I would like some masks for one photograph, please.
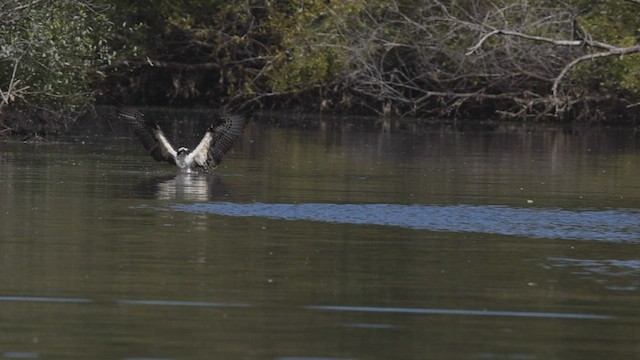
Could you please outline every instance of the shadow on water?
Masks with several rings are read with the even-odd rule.
[[[640,243],[640,211],[631,209],[601,210],[584,210],[580,211],[538,208],[520,208],[492,205],[412,205],[390,204],[322,204],[318,203],[284,204],[250,203],[246,204],[221,202],[215,203],[182,204],[169,206],[171,210],[197,213],[209,213],[228,216],[245,217],[262,217],[289,220],[299,220],[366,225],[381,225],[423,230],[484,233],[542,238],[552,238]]]

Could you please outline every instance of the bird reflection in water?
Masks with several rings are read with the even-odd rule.
[[[182,173],[174,176],[157,178],[154,179],[155,187],[155,195],[158,200],[199,201],[209,201],[215,199],[227,199],[229,196],[228,188],[224,184],[218,175],[211,173]]]

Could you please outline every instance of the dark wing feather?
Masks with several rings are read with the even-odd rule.
[[[175,151],[164,135],[161,129],[157,123],[150,119],[145,119],[144,115],[134,108],[128,107],[118,107],[118,113],[119,117],[127,122],[134,134],[142,143],[145,148],[156,161],[166,161],[175,165]]]
[[[226,115],[221,119],[221,123],[213,127],[212,133],[213,137],[213,143],[209,149],[207,161],[207,167],[213,168],[219,164],[224,156],[232,147],[234,143],[243,133],[245,124],[245,117],[238,115]]]

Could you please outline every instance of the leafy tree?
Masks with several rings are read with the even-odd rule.
[[[68,113],[92,101],[92,86],[99,86],[101,92],[128,102],[164,104],[205,104],[214,106],[290,108],[294,105],[310,108],[421,115],[535,117],[587,117],[603,108],[606,113],[624,108],[633,110],[640,96],[640,44],[640,19],[635,15],[640,7],[639,0],[558,1],[492,0],[421,1],[417,0],[330,1],[324,0],[197,0],[182,1],[122,0],[6,0],[0,4],[0,109],[23,106]]]
[[[583,10],[583,14],[578,18],[579,30],[579,36],[589,39],[596,39],[618,47],[630,47],[640,42],[640,18],[638,14],[640,10],[640,2],[625,0],[618,0],[600,1],[576,1],[576,5]],[[640,99],[640,54],[604,59],[595,63],[585,64],[581,71],[577,71],[575,78],[584,84],[589,84],[594,88],[606,92],[628,92],[635,99]]]
[[[120,55],[119,60],[107,68],[111,76],[104,86],[130,100],[151,103],[172,103],[199,102],[216,104],[238,91],[246,91],[253,85],[253,79],[264,65],[270,48],[269,40],[259,25],[264,17],[262,6],[243,1],[229,0],[225,1],[205,0],[183,2],[140,0],[133,4],[127,1],[115,0],[114,22],[125,24],[119,31],[114,46]]]
[[[94,71],[97,64],[107,61],[112,57],[107,42],[112,25],[106,15],[105,8],[87,2],[75,0],[41,0],[27,1],[12,0],[0,2],[0,73],[0,88],[2,95],[0,102],[0,110],[7,107],[26,107],[43,109],[60,114],[70,115],[84,105],[92,102],[90,84],[95,81],[97,75]]]

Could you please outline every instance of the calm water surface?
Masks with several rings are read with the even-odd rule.
[[[508,126],[492,132],[428,130],[391,128],[388,133],[355,124],[338,126],[330,119],[299,128],[251,123],[241,141],[214,174],[176,175],[173,167],[155,162],[115,123],[100,137],[83,135],[54,143],[31,144],[0,142],[0,359],[275,359],[279,360],[408,359],[640,359],[640,137],[631,130],[588,130],[572,131]],[[175,121],[163,120],[169,136],[190,145],[196,140],[179,131],[182,126],[198,131],[206,127],[198,115],[184,114]]]

